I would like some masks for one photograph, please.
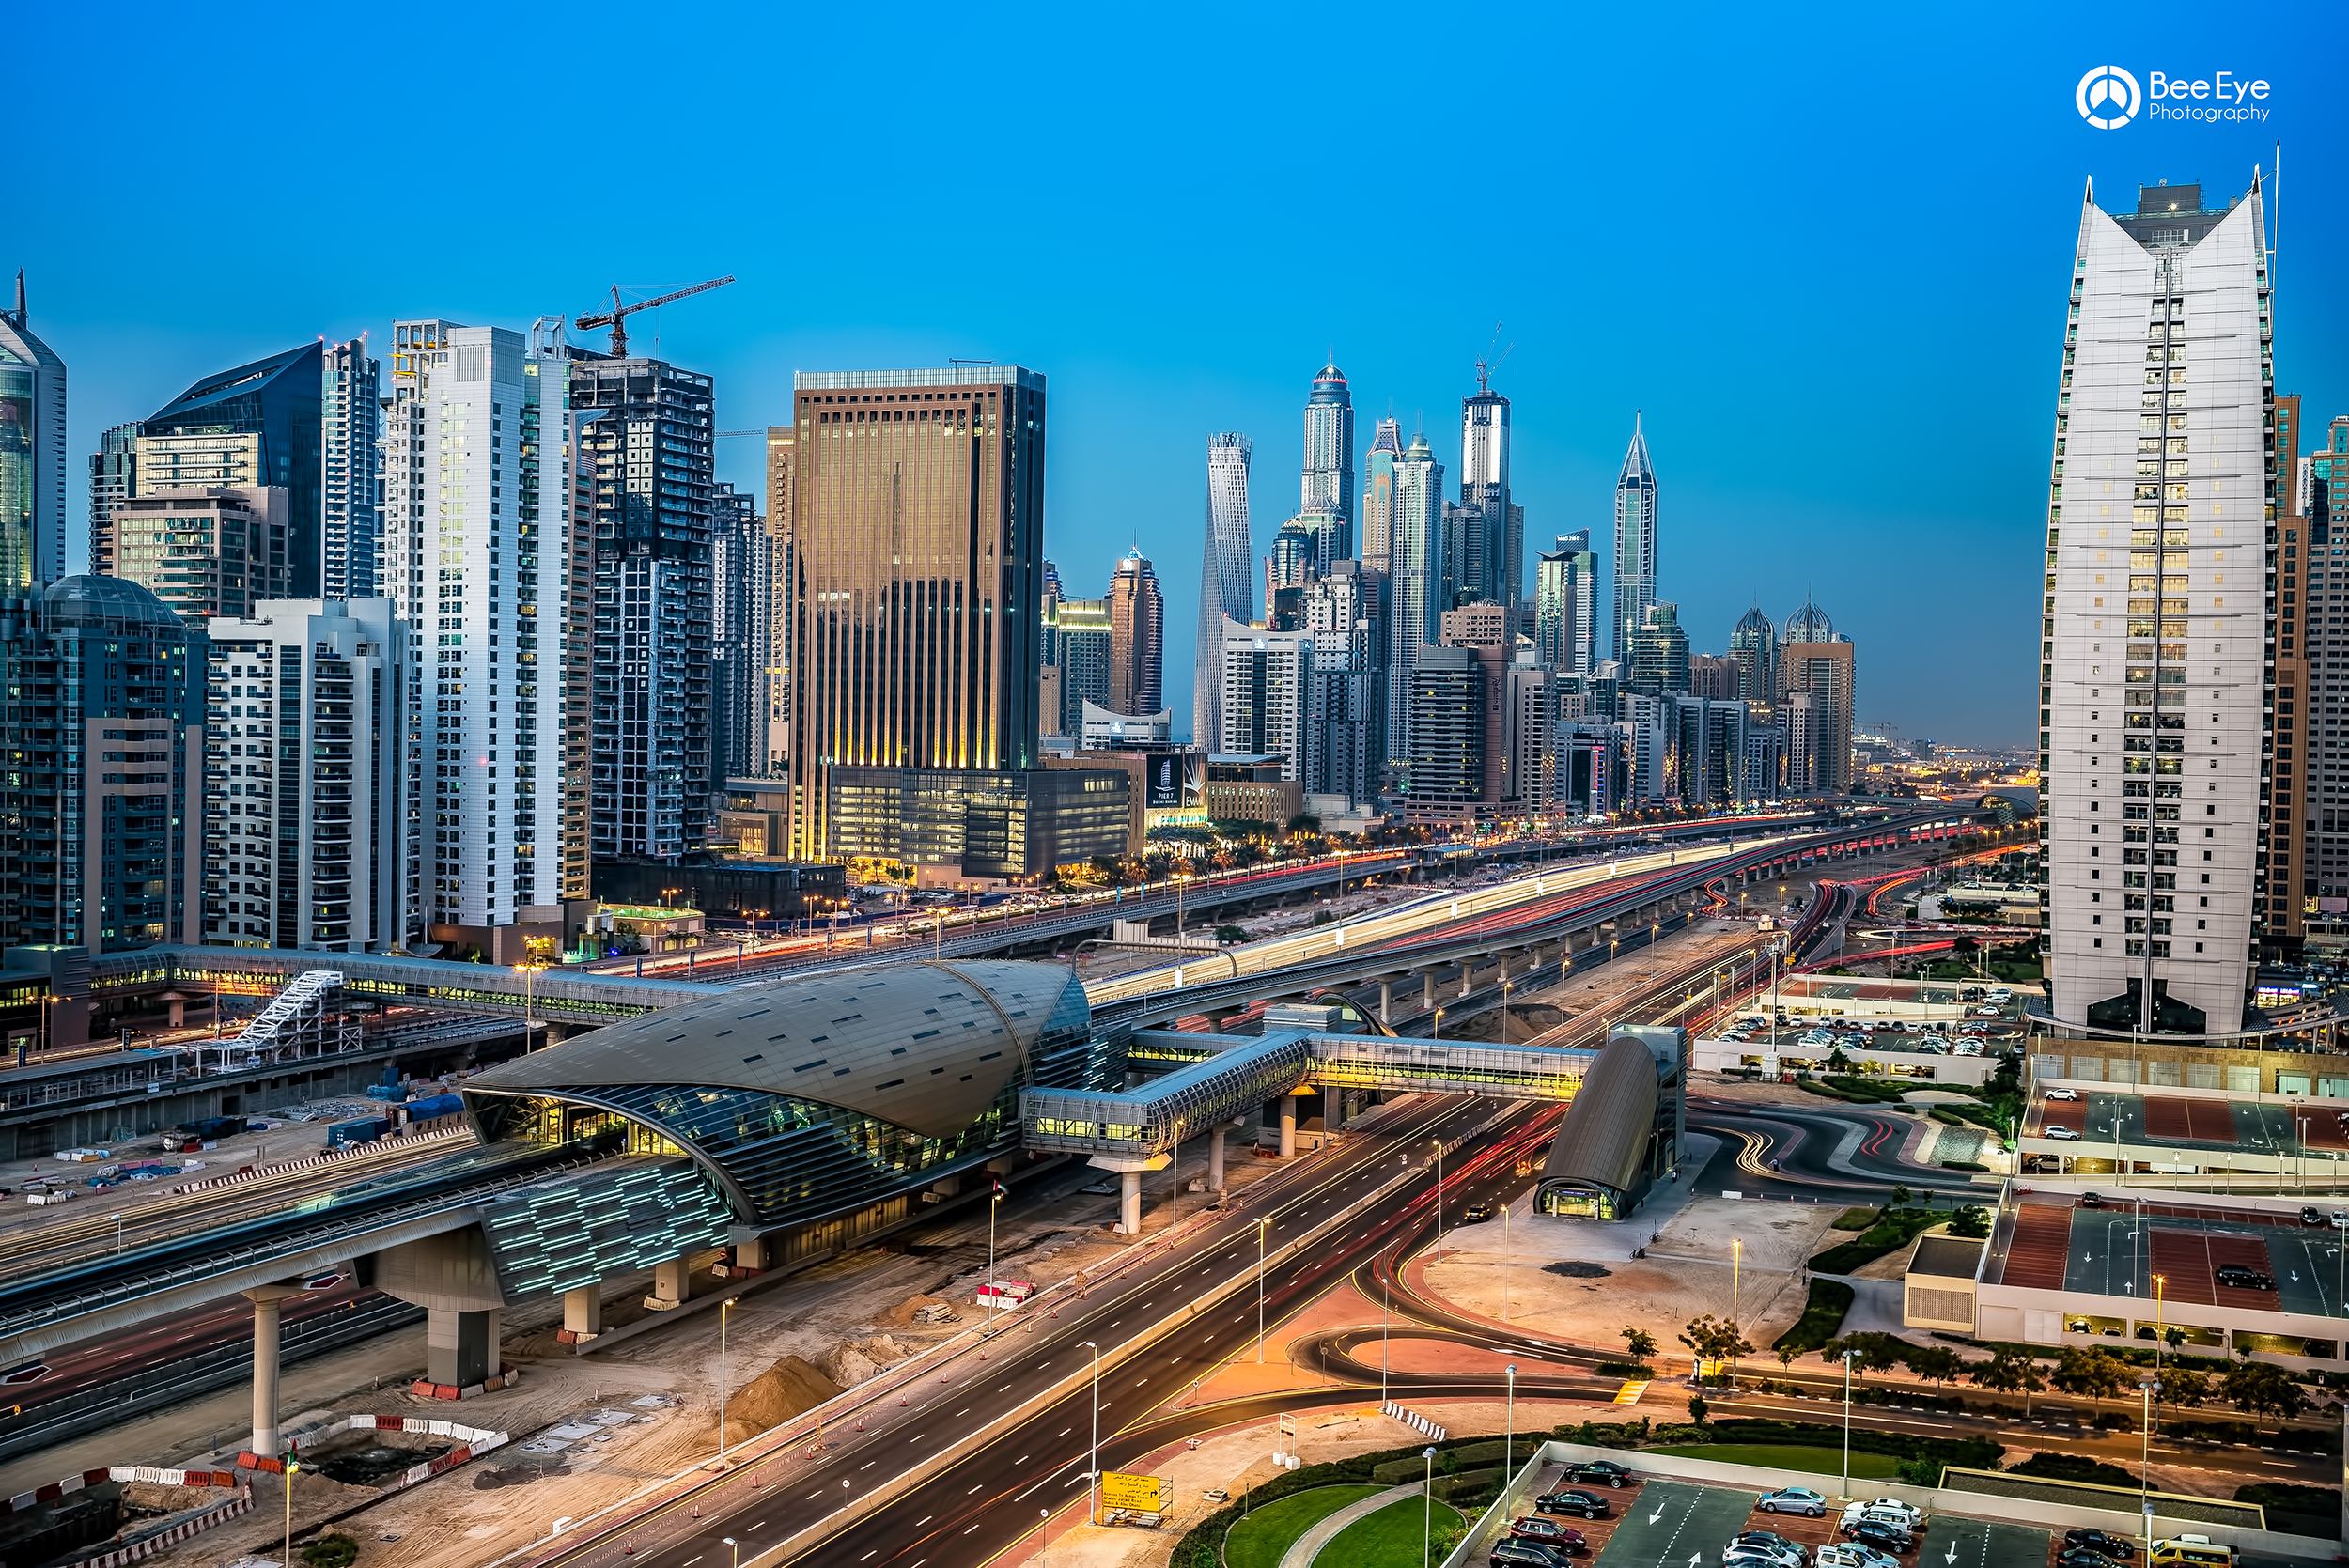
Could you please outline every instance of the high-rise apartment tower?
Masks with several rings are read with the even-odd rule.
[[[2268,253],[2260,185],[2223,208],[2205,208],[2199,185],[2140,187],[2133,211],[2106,212],[2088,191],[2082,201],[2056,414],[2046,551],[2046,596],[2040,688],[2047,964],[2055,1018],[2066,1026],[2225,1035],[2238,1030],[2261,936],[2299,893],[2298,879],[2270,862],[2262,829],[2271,796],[2306,778],[2307,754],[2291,755],[2279,656],[2299,652],[2292,613],[2269,608],[2296,598],[2306,540],[2278,546],[2279,476],[2267,442],[2274,402]]]
[[[1644,624],[1646,612],[1657,598],[1657,486],[1640,421],[1635,418],[1635,431],[1614,488],[1615,543],[1611,657],[1627,670],[1631,665],[1631,636]]]
[[[1211,753],[1221,750],[1222,620],[1228,618],[1244,627],[1254,619],[1254,566],[1248,489],[1252,454],[1250,438],[1236,432],[1223,432],[1208,436],[1206,518],[1195,653],[1191,737],[1193,744]]]
[[[66,449],[67,366],[31,330],[24,274],[20,270],[15,278],[13,309],[0,310],[0,598],[23,596],[34,583],[55,582],[66,575]]]

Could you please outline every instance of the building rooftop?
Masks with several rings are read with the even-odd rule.
[[[1976,1275],[1987,1241],[1943,1235],[1928,1235],[1920,1238],[1908,1270],[1910,1274],[1972,1280]]]
[[[802,370],[794,374],[796,391],[828,391],[1009,385],[1043,392],[1047,383],[1044,375],[1015,365],[969,364],[941,368],[822,372]]]

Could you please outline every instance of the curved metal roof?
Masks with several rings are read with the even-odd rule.
[[[1659,1096],[1657,1063],[1648,1046],[1633,1036],[1618,1034],[1606,1045],[1591,1065],[1562,1124],[1543,1177],[1592,1183],[1624,1193],[1641,1187]]]
[[[867,966],[732,989],[723,995],[606,1027],[490,1069],[466,1081],[467,1091],[559,1095],[628,1086],[691,1085],[786,1096],[854,1111],[929,1138],[948,1138],[980,1118],[1016,1074],[1034,1083],[1029,1054],[1042,1034],[1086,1028],[1089,1017],[1082,987],[1067,969],[1048,963],[917,961]]]

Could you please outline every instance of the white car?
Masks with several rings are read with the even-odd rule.
[[[2043,1091],[2044,1098],[2052,1101],[2077,1101],[2081,1097],[2077,1090],[2066,1087],[2049,1087]]]
[[[1899,1560],[1888,1553],[1855,1543],[1842,1543],[1820,1545],[1813,1556],[1813,1568],[1903,1568]]]
[[[2042,1129],[2042,1136],[2054,1141],[2081,1141],[2082,1137],[2081,1133],[2068,1127],[2058,1126],[2050,1126]]]
[[[1845,1511],[1845,1522],[1851,1522],[1862,1515],[1890,1518],[1914,1532],[1924,1516],[1921,1509],[1901,1499],[1888,1497],[1848,1505]]]

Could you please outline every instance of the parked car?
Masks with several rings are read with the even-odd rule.
[[[1813,1568],[1900,1568],[1898,1558],[1876,1549],[1852,1541],[1826,1545],[1817,1548],[1813,1560]]]
[[[1607,1499],[1592,1493],[1577,1489],[1571,1489],[1542,1495],[1535,1499],[1536,1510],[1544,1514],[1566,1514],[1587,1518],[1605,1517],[1610,1512],[1610,1506]]]
[[[1914,1532],[1919,1529],[1923,1518],[1923,1511],[1902,1499],[1887,1497],[1847,1506],[1845,1513],[1847,1518],[1853,1517],[1856,1512],[1866,1515],[1893,1517]]]
[[[2092,1190],[2084,1192],[2079,1196],[2078,1204],[2080,1208],[2094,1210],[2102,1208],[2106,1205],[2101,1194]]]
[[[2275,1281],[2271,1276],[2244,1265],[2230,1263],[2217,1265],[2214,1271],[2217,1283],[2232,1288],[2272,1291],[2276,1289]]]
[[[2080,1097],[2078,1091],[2070,1087],[2054,1086],[2043,1090],[2044,1098],[2053,1101],[2077,1101]]]
[[[1570,1463],[1565,1467],[1563,1479],[1570,1483],[1596,1483],[1619,1488],[1634,1480],[1632,1473],[1623,1467],[1611,1461],[1598,1460],[1586,1462]]]
[[[1785,1487],[1764,1493],[1757,1499],[1755,1506],[1759,1512],[1773,1514],[1798,1514],[1815,1517],[1824,1517],[1828,1510],[1828,1499],[1819,1492],[1800,1487]]]
[[[1503,1538],[1494,1543],[1487,1557],[1488,1568],[1560,1568],[1572,1560],[1563,1549],[1536,1542],[1514,1538]]]
[[[2065,1548],[2082,1547],[2099,1552],[2116,1560],[2127,1560],[2135,1556],[2135,1543],[2094,1528],[2077,1528],[2066,1531],[2062,1542]]]
[[[1865,1517],[1843,1527],[1842,1533],[1846,1539],[1892,1554],[1906,1553],[1913,1549],[1914,1538],[1911,1532],[1896,1524],[1883,1519]]]
[[[2117,1560],[2087,1547],[2066,1547],[2059,1552],[2056,1560],[2056,1568],[2119,1568]]]
[[[1803,1548],[1793,1542],[1769,1534],[1766,1539],[1755,1539],[1752,1531],[1733,1540],[1724,1550],[1722,1564],[1752,1564],[1756,1568],[1805,1568],[1807,1558]]]
[[[1514,1538],[1561,1545],[1570,1551],[1577,1550],[1586,1543],[1581,1532],[1540,1514],[1517,1518],[1510,1527],[1510,1535]]]
[[[2300,1210],[2299,1219],[2301,1225],[2313,1228],[2325,1226],[2327,1221],[2325,1214],[2313,1206],[2305,1206]]]
[[[1745,1530],[1734,1538],[1730,1544],[1732,1548],[1752,1545],[1781,1551],[1791,1550],[1799,1555],[1803,1550],[1801,1545],[1774,1531],[1758,1529]]]
[[[2082,1133],[2068,1127],[2059,1125],[2046,1126],[2042,1129],[2042,1136],[2053,1141],[2081,1141]]]

